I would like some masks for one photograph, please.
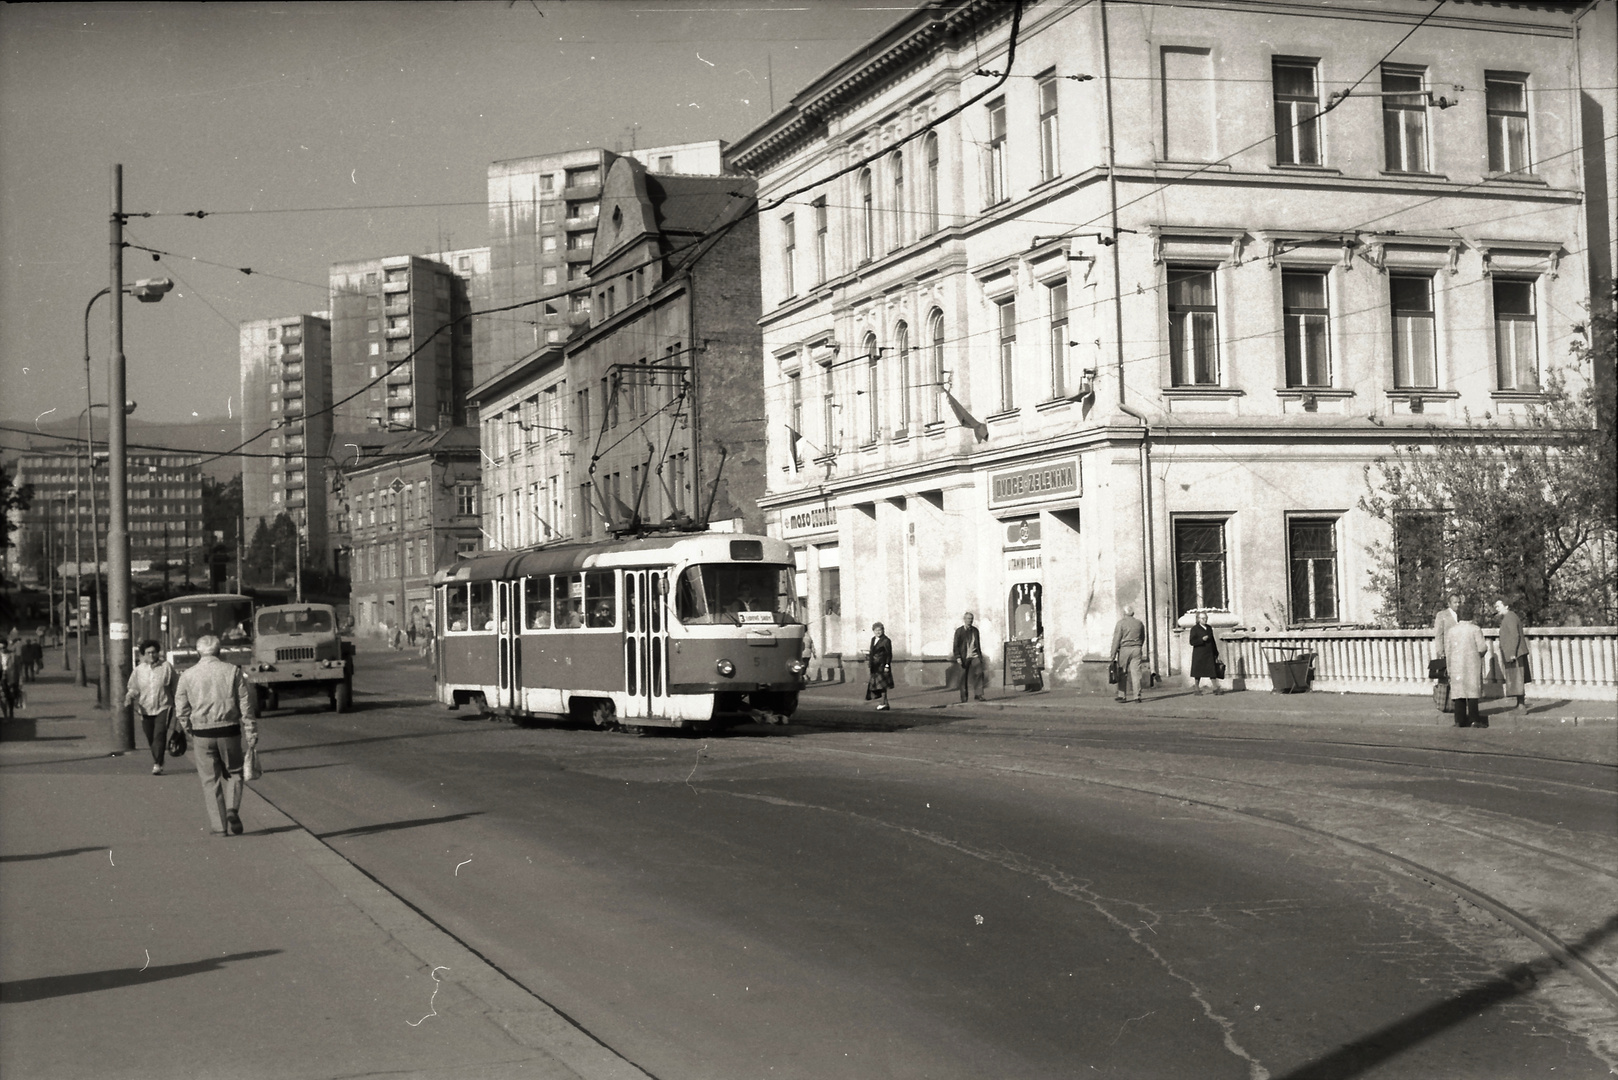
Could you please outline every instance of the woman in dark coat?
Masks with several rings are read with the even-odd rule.
[[[1216,695],[1222,693],[1217,665],[1218,649],[1214,633],[1208,622],[1206,612],[1197,612],[1196,623],[1189,629],[1189,642],[1192,647],[1192,656],[1190,674],[1193,679],[1196,694],[1202,695],[1201,679],[1205,678],[1209,680]]]
[[[869,679],[865,700],[879,699],[878,710],[886,710],[890,707],[887,698],[888,690],[895,686],[891,671],[892,649],[891,640],[885,635],[883,623],[874,623],[868,654]]]

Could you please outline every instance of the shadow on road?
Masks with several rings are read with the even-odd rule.
[[[1440,1033],[1477,1016],[1480,1012],[1531,991],[1537,985],[1540,975],[1558,966],[1558,960],[1546,955],[1532,962],[1511,966],[1495,978],[1350,1042],[1326,1055],[1284,1074],[1275,1080],[1349,1080],[1366,1075],[1385,1062]],[[1617,914],[1567,948],[1572,955],[1580,957],[1618,932]]]
[[[273,949],[234,954],[185,963],[140,968],[124,968],[12,981],[0,983],[0,1002],[13,1004],[37,1001],[139,985],[218,970],[227,963],[256,959],[278,954],[283,950]]]
[[[392,831],[462,820],[483,815],[484,811],[473,811],[432,818],[411,819],[350,828],[316,835],[321,840],[369,835]]]
[[[10,855],[0,856],[0,863],[24,862],[66,857],[92,852],[102,852],[107,850],[104,846],[95,847],[81,847],[41,853]]]

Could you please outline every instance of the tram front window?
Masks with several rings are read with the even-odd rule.
[[[246,598],[238,600],[225,600],[201,602],[187,602],[174,605],[169,612],[169,630],[177,647],[194,647],[198,638],[207,635],[218,637],[223,645],[229,646],[252,640],[252,602]]]
[[[747,613],[768,613],[768,621],[780,625],[796,621],[793,615],[793,583],[791,567],[766,564],[703,564],[689,567],[682,572],[677,586],[676,613],[681,622],[688,625],[711,625],[724,622],[743,623],[757,620]]]

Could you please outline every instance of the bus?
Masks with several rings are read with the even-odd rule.
[[[194,645],[198,637],[211,634],[220,639],[219,659],[241,666],[253,662],[253,642],[252,637],[254,600],[241,594],[196,594],[170,599],[136,609],[131,615],[132,649],[137,650],[144,640],[158,641],[161,655],[179,672],[193,666],[200,657]],[[132,662],[138,663],[138,653]]]
[[[520,723],[569,720],[638,733],[653,727],[705,730],[750,719],[783,722],[795,711],[806,665],[800,654],[806,627],[796,618],[791,548],[777,539],[738,534],[684,533],[475,555],[434,574],[437,700],[454,709],[468,704]]]

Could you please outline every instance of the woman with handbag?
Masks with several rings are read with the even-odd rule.
[[[1218,647],[1214,632],[1209,624],[1206,612],[1197,612],[1195,624],[1190,628],[1188,636],[1192,651],[1190,674],[1193,679],[1195,693],[1200,696],[1203,692],[1201,682],[1205,677],[1209,680],[1215,695],[1223,693],[1219,681],[1222,676],[1218,659]]]
[[[163,775],[165,755],[169,748],[169,729],[173,711],[173,695],[178,676],[168,661],[160,661],[160,645],[154,640],[147,640],[140,643],[138,653],[140,662],[131,673],[127,686],[125,702],[139,714],[142,730],[147,740],[153,761],[152,775]]]
[[[879,699],[878,710],[889,710],[888,692],[895,684],[891,673],[892,647],[890,639],[885,635],[883,623],[877,622],[872,627],[872,638],[868,652],[869,675],[866,700]]]

